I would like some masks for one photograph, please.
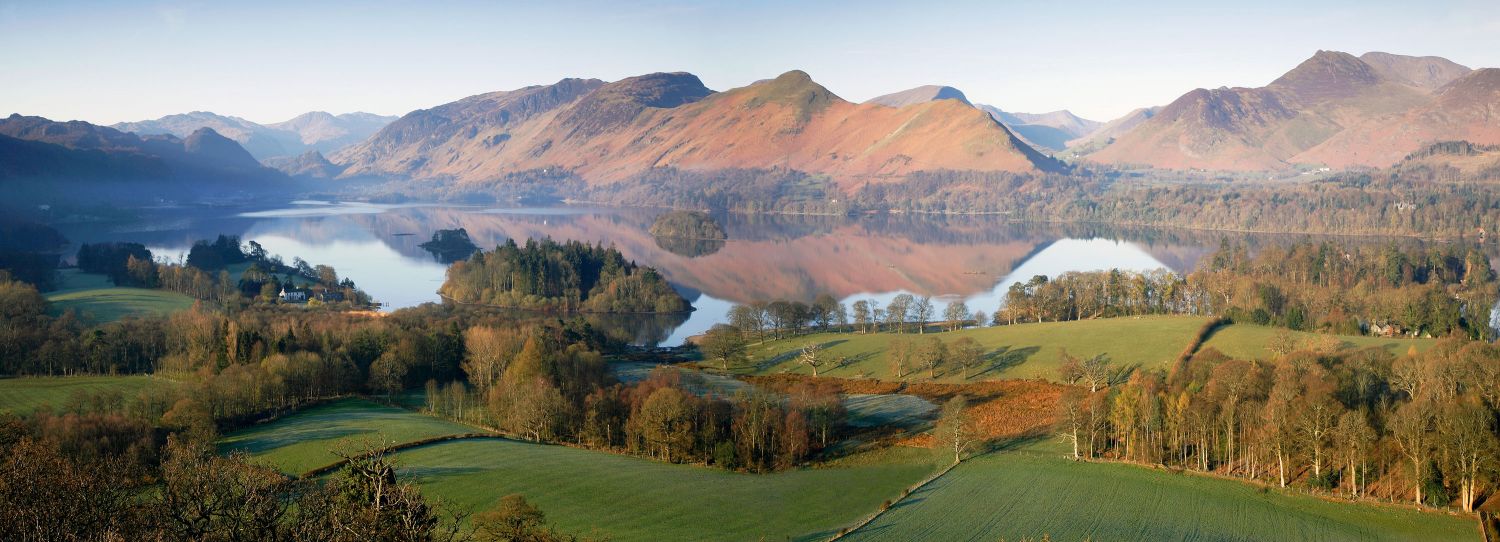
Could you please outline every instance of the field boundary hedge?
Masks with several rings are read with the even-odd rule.
[[[1228,317],[1216,317],[1205,323],[1198,331],[1180,355],[1171,371],[1171,374],[1181,374],[1190,360],[1215,332],[1222,327],[1233,322]]]
[[[354,457],[359,458],[364,458],[380,454],[386,454],[436,443],[457,440],[488,438],[507,439],[505,435],[494,433],[463,433],[425,438],[366,451]],[[297,476],[298,479],[306,479],[326,474],[340,468],[349,462],[351,458],[342,458],[332,463],[309,470]]]
[[[833,536],[829,538],[827,542],[832,542],[840,539],[863,528],[908,497],[932,482],[945,475],[962,463],[954,462],[912,486],[905,489],[897,499],[890,501],[888,505],[884,505],[855,524],[841,529]]]

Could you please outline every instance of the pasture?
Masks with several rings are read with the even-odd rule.
[[[226,436],[219,441],[220,450],[227,453],[241,451],[288,474],[295,475],[339,460],[333,452],[343,446],[361,450],[365,444],[385,446],[445,435],[482,432],[476,428],[361,399],[349,398],[311,407],[275,421],[239,431]]]
[[[70,309],[94,322],[108,322],[131,316],[163,315],[191,308],[194,302],[193,298],[178,293],[155,289],[116,287],[103,275],[82,273],[75,269],[62,270],[62,280],[57,291],[44,293],[51,306],[51,312],[57,316]]]
[[[939,367],[935,381],[957,383],[987,380],[1040,378],[1056,381],[1059,355],[1064,348],[1072,355],[1082,357],[1105,353],[1117,365],[1139,365],[1143,368],[1169,368],[1208,319],[1194,316],[1143,316],[1064,322],[1033,323],[968,329],[949,332],[907,333],[821,333],[771,341],[750,347],[751,365],[731,370],[755,374],[811,374],[811,368],[797,363],[796,358],[803,345],[814,343],[824,345],[823,355],[833,359],[845,359],[843,366],[825,365],[818,370],[820,375],[850,378],[896,379],[885,354],[893,341],[911,340],[915,346],[934,336],[950,344],[961,337],[971,337],[984,347],[987,358],[967,381],[957,367]],[[914,361],[903,378],[910,381],[928,381],[928,372],[917,367]]]
[[[879,508],[882,501],[895,499],[902,490],[936,470],[929,449],[895,448],[853,456],[829,465],[769,474],[744,474],[697,466],[668,464],[652,460],[608,453],[498,439],[476,439],[440,443],[399,452],[395,457],[408,479],[417,481],[426,493],[461,509],[480,511],[488,508],[505,495],[518,492],[544,511],[549,522],[567,533],[584,535],[596,531],[617,542],[655,540],[824,540]]]
[[[1077,462],[1065,458],[1061,445],[1046,441],[973,458],[913,494],[846,539],[850,540],[1041,540],[1044,535],[1053,540],[1478,540],[1474,519],[1402,508],[1328,501],[1315,497],[1259,488],[1246,483],[1157,470],[1131,465]]]
[[[41,377],[0,378],[0,412],[27,414],[42,406],[48,406],[54,410],[64,406],[73,400],[92,394],[118,391],[122,396],[129,397],[150,386],[161,384],[148,375],[112,376],[92,376]]]
[[[1358,348],[1381,347],[1396,355],[1404,355],[1410,347],[1415,346],[1419,352],[1427,350],[1437,341],[1433,339],[1386,338],[1368,336],[1355,336],[1333,335],[1286,330],[1281,328],[1244,324],[1236,324],[1222,327],[1215,331],[1201,348],[1214,348],[1232,357],[1243,359],[1265,359],[1272,356],[1267,347],[1279,333],[1288,333],[1300,344],[1310,344],[1333,337],[1342,343],[1342,348]]]

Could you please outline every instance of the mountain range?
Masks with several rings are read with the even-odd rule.
[[[1406,155],[1438,140],[1462,139],[1482,144],[1500,143],[1500,69],[1472,70],[1442,58],[1370,53],[1357,57],[1343,52],[1321,51],[1264,87],[1196,89],[1180,97],[1086,156],[1087,160],[1105,164],[1150,166],[1157,168],[1244,171],[1279,170],[1301,165],[1337,168],[1390,166]]]
[[[101,199],[119,197],[150,200],[166,194],[183,195],[235,192],[253,192],[283,188],[286,177],[278,172],[264,167],[241,146],[210,128],[201,128],[182,138],[172,135],[138,135],[80,121],[59,122],[40,117],[13,115],[0,121],[0,178],[7,194],[14,197],[33,198]],[[144,190],[148,185],[158,190]]]
[[[221,115],[210,112],[196,111],[188,113],[169,115],[158,119],[120,123],[110,126],[115,129],[144,135],[165,134],[185,137],[202,128],[209,128],[239,143],[257,159],[300,155],[310,151],[329,153],[364,140],[398,117],[359,112],[336,115],[320,111],[305,113],[287,121],[263,125],[238,117]]]
[[[565,79],[555,84],[480,95],[405,115],[364,142],[331,155],[332,162],[347,166],[343,176],[446,178],[462,183],[492,180],[509,172],[561,168],[594,185],[624,180],[656,168],[702,171],[756,168],[783,168],[828,176],[841,188],[898,178],[915,171],[943,169],[1022,173],[1061,170],[1062,164],[1026,145],[1001,123],[963,101],[939,99],[898,107],[845,101],[800,71],[790,71],[772,79],[719,93],[706,88],[694,74],[657,72],[609,83],[591,79]]]

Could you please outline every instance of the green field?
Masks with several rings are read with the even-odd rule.
[[[71,309],[81,316],[90,316],[93,321],[102,322],[113,321],[128,316],[161,315],[191,308],[194,302],[193,298],[178,293],[154,289],[116,287],[103,275],[82,273],[75,269],[62,270],[62,279],[58,290],[46,293],[45,297],[51,304],[51,310],[55,315]]]
[[[1074,462],[1064,458],[1060,446],[1049,442],[972,459],[917,492],[850,536],[848,540],[1040,540],[1044,534],[1055,540],[1210,540],[1243,541],[1268,540],[1478,540],[1474,519],[1400,508],[1325,501],[1314,497],[1263,490],[1242,482],[1171,473],[1128,465]]]
[[[64,406],[74,394],[89,394],[101,392],[117,391],[127,397],[159,382],[146,374],[125,376],[20,377],[0,379],[0,412],[11,412],[21,414],[29,413],[46,404],[54,409]]]
[[[1267,347],[1278,333],[1287,332],[1304,344],[1310,341],[1317,341],[1329,335],[1292,331],[1273,327],[1242,324],[1224,326],[1213,333],[1202,348],[1212,347],[1232,357],[1243,359],[1265,359],[1271,357]],[[1340,336],[1335,336],[1343,343],[1345,348],[1383,347],[1397,355],[1404,355],[1411,346],[1415,346],[1419,352],[1430,348],[1437,341],[1430,339],[1413,339],[1385,338],[1365,336]]]
[[[399,453],[396,461],[422,485],[424,492],[463,509],[484,510],[508,493],[520,493],[543,510],[553,526],[572,534],[587,534],[596,530],[617,542],[643,540],[823,540],[876,510],[884,500],[897,498],[902,490],[935,471],[930,450],[898,448],[848,458],[840,465],[761,475],[734,473],[712,468],[673,464],[608,453],[495,439],[441,442]]]
[[[361,399],[344,399],[306,409],[275,422],[254,427],[225,436],[219,443],[222,452],[243,451],[289,474],[297,474],[335,462],[339,458],[332,452],[341,446],[390,445],[443,435],[482,432],[476,428]]]
[[[820,376],[894,378],[884,353],[891,341],[908,338],[918,344],[929,337],[937,337],[950,343],[963,336],[972,337],[986,349],[988,360],[969,380],[1035,378],[1056,379],[1059,354],[1064,347],[1072,355],[1082,357],[1105,353],[1118,365],[1140,364],[1144,368],[1169,367],[1208,319],[1194,316],[1144,316],[1065,322],[1035,323],[967,329],[953,332],[918,334],[873,333],[869,334],[841,333],[813,334],[751,346],[750,353],[755,366],[741,368],[740,372],[812,374],[810,368],[796,363],[795,358],[802,345],[815,342],[825,346],[824,355],[848,360],[842,368],[820,367]],[[939,368],[937,381],[960,382],[963,376],[957,368]],[[928,372],[909,366],[907,378],[911,380],[927,380]]]

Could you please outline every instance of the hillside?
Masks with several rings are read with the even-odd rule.
[[[1088,157],[1096,162],[1178,169],[1244,170],[1280,170],[1301,164],[1338,167],[1390,165],[1408,153],[1439,139],[1468,139],[1483,144],[1499,135],[1484,121],[1498,103],[1483,71],[1474,72],[1441,58],[1368,53],[1361,58],[1335,51],[1322,51],[1264,87],[1200,89],[1189,92],[1124,133],[1112,136],[1114,141]]]
[[[1028,172],[1059,167],[1055,162],[1031,149],[987,115],[958,100],[931,101],[900,108],[847,102],[813,81],[805,72],[792,71],[770,80],[719,93],[705,88],[695,75],[680,73],[647,74],[607,84],[594,80],[569,79],[550,86],[481,95],[407,115],[362,144],[335,155],[332,161],[349,167],[344,175],[455,179],[460,183],[493,180],[511,172],[563,168],[592,185],[616,183],[657,167],[691,171],[781,167],[830,176],[845,191],[867,181],[898,177],[915,171],[941,169]]]
[[[110,126],[115,129],[140,135],[169,135],[185,137],[202,128],[208,128],[238,143],[257,159],[287,156],[297,156],[311,150],[328,153],[362,141],[397,118],[359,112],[340,115],[334,115],[324,112],[310,112],[283,122],[266,125],[260,124],[238,117],[221,115],[210,112],[196,111],[188,113],[169,115],[157,119],[120,123]]]
[[[1013,112],[1006,112],[994,106],[981,104],[978,107],[1012,130],[1025,141],[1035,147],[1055,152],[1069,148],[1070,142],[1089,136],[1105,124],[1079,117],[1066,110],[1038,114]]]

